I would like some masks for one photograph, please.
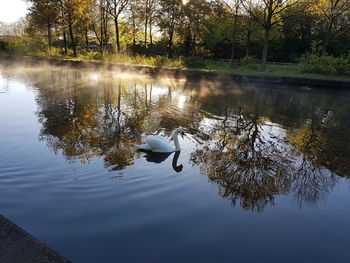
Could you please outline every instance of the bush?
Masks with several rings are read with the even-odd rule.
[[[306,73],[315,73],[329,75],[350,75],[350,62],[348,58],[340,57],[342,58],[336,58],[332,56],[328,55],[319,55],[312,53],[307,55],[303,58],[301,58],[299,65],[301,72]]]
[[[191,68],[202,68],[206,66],[206,62],[201,58],[195,57],[188,57],[184,58],[184,63],[186,67]]]
[[[246,56],[240,60],[241,65],[249,69],[253,69],[254,70],[258,69],[258,65],[256,63],[256,59],[252,56]]]
[[[24,45],[23,41],[19,40],[9,40],[11,41],[4,40],[0,40],[0,51],[8,54],[15,55],[21,55],[25,54],[26,50],[26,46]]]
[[[0,52],[8,51],[7,50],[7,42],[3,40],[0,40]]]
[[[163,56],[157,56],[153,59],[152,63],[153,61],[152,65],[159,69],[160,68],[164,67],[167,63],[167,58]]]

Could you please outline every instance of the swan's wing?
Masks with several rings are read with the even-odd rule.
[[[138,148],[138,149],[151,151],[152,149],[150,145],[148,144],[141,144],[143,145],[134,144],[134,147]]]
[[[160,136],[148,136],[147,138],[147,142],[151,147],[153,152],[170,152],[174,151],[174,149],[167,140]]]
[[[167,139],[162,136],[152,136],[155,137],[166,142],[167,143],[169,143]]]

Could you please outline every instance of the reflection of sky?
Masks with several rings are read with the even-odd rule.
[[[94,81],[95,82],[99,81],[101,76],[99,73],[90,73],[89,76],[90,80]]]
[[[186,101],[186,96],[182,95],[181,94],[178,98],[178,106],[177,104],[178,108],[183,109]]]

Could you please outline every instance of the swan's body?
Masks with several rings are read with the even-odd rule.
[[[172,138],[174,139],[175,149],[164,137],[160,136],[147,136],[147,144],[137,145],[136,143],[134,146],[142,150],[145,150],[160,153],[168,153],[172,152],[179,151],[181,150],[178,139],[178,135],[179,133],[184,134],[183,130],[180,127],[173,132]]]

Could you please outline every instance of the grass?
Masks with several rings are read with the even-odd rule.
[[[302,73],[298,65],[267,65],[267,71],[265,72],[260,71],[260,65],[258,64],[246,66],[237,66],[232,68],[228,62],[219,62],[211,61],[203,67],[194,69],[195,70],[205,71],[216,72],[227,74],[233,74],[249,76],[255,76],[278,77],[284,77],[307,78],[335,80],[350,81],[350,76],[325,75],[320,74],[316,74]]]

